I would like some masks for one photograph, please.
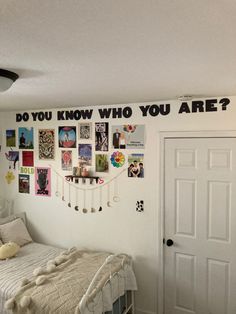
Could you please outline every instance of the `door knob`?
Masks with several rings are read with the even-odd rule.
[[[168,246],[172,246],[174,243],[172,239],[168,239],[166,242],[167,247]]]

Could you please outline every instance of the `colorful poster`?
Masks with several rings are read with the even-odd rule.
[[[35,195],[40,196],[51,196],[51,169],[46,167],[36,167],[35,170]]]
[[[92,164],[92,145],[90,144],[79,144],[78,147],[79,162],[80,166],[91,166]]]
[[[29,194],[30,192],[30,177],[29,175],[19,174],[19,193],[25,193]]]
[[[145,125],[115,125],[117,126],[112,126],[112,145],[114,149],[141,149],[145,148]]]
[[[38,136],[39,154],[39,160],[51,160],[55,158],[55,133],[54,129],[40,129],[38,132]]]
[[[78,130],[79,135],[79,139],[91,140],[92,138],[92,123],[79,123],[79,132]]]
[[[59,127],[58,131],[59,143],[59,147],[68,148],[76,148],[76,127],[73,127],[65,126],[63,127]]]
[[[128,177],[131,177],[144,178],[144,154],[132,154],[128,156]]]
[[[34,147],[34,143],[33,138],[34,140],[33,133],[33,128],[31,127],[32,128],[19,127],[18,131],[18,135],[19,147],[21,149],[33,149]]]
[[[22,166],[27,167],[33,167],[34,165],[34,152],[32,151],[22,151]]]
[[[71,171],[72,171],[72,151],[70,150],[62,150],[61,153],[61,158],[62,170]]]
[[[5,153],[5,155],[7,159],[9,162],[9,169],[16,169],[16,163],[19,162],[19,152],[17,151],[10,151],[7,153]]]
[[[102,122],[98,123],[95,123],[95,150],[98,151],[108,151],[108,146],[109,140],[108,138],[109,126],[108,122]]]
[[[96,172],[108,172],[109,168],[108,155],[104,154],[96,154]]]
[[[6,147],[15,147],[16,145],[16,134],[15,130],[11,129],[10,130],[6,130]]]

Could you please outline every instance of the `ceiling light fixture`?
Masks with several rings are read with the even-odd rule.
[[[18,74],[15,73],[4,69],[0,69],[0,92],[3,92],[9,89],[12,85],[18,78],[19,77]]]

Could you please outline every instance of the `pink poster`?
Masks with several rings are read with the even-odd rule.
[[[47,167],[36,167],[35,170],[35,195],[42,196],[51,196],[51,169]]]

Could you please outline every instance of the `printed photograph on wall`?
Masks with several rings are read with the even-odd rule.
[[[109,144],[108,138],[109,126],[108,122],[102,122],[98,123],[95,123],[95,150],[98,151],[108,151],[108,142]]]
[[[64,127],[59,127],[58,132],[59,143],[59,147],[66,148],[76,148],[76,127],[72,126],[62,126]]]
[[[29,194],[30,192],[30,176],[28,175],[23,174],[19,174],[19,193],[25,193]]]
[[[6,147],[15,147],[16,145],[16,134],[15,130],[11,129],[7,130],[6,131]]]
[[[128,156],[128,177],[144,178],[144,154],[132,154]]]
[[[51,169],[47,167],[36,167],[35,170],[35,195],[40,196],[51,196]]]
[[[143,149],[145,146],[145,142],[144,144],[145,138],[145,125],[115,125],[117,126],[112,126],[112,145],[114,149]]]
[[[105,172],[107,173],[109,169],[109,164],[108,155],[104,154],[96,154],[95,157],[96,160],[95,161],[96,168],[95,169],[96,172]]]
[[[70,150],[62,150],[61,153],[61,164],[62,170],[68,171],[72,171],[72,151]]]
[[[79,127],[78,134],[79,139],[90,140],[92,139],[92,123],[79,123]]]
[[[34,152],[32,151],[22,151],[22,166],[27,167],[33,167],[34,165]]]
[[[32,128],[19,127],[18,130],[18,136],[19,148],[22,149],[34,149],[34,143],[33,128],[31,127]]]
[[[14,170],[16,169],[16,165],[18,161],[19,163],[19,152],[17,151],[8,151],[8,153],[5,153],[6,158],[9,162],[9,169],[14,169]]]
[[[55,130],[53,129],[39,129],[38,132],[38,136],[39,156],[39,160],[50,160],[55,159]]]
[[[83,166],[91,166],[92,164],[92,145],[90,144],[79,144],[78,147],[78,154],[79,158],[78,160],[80,165]]]

